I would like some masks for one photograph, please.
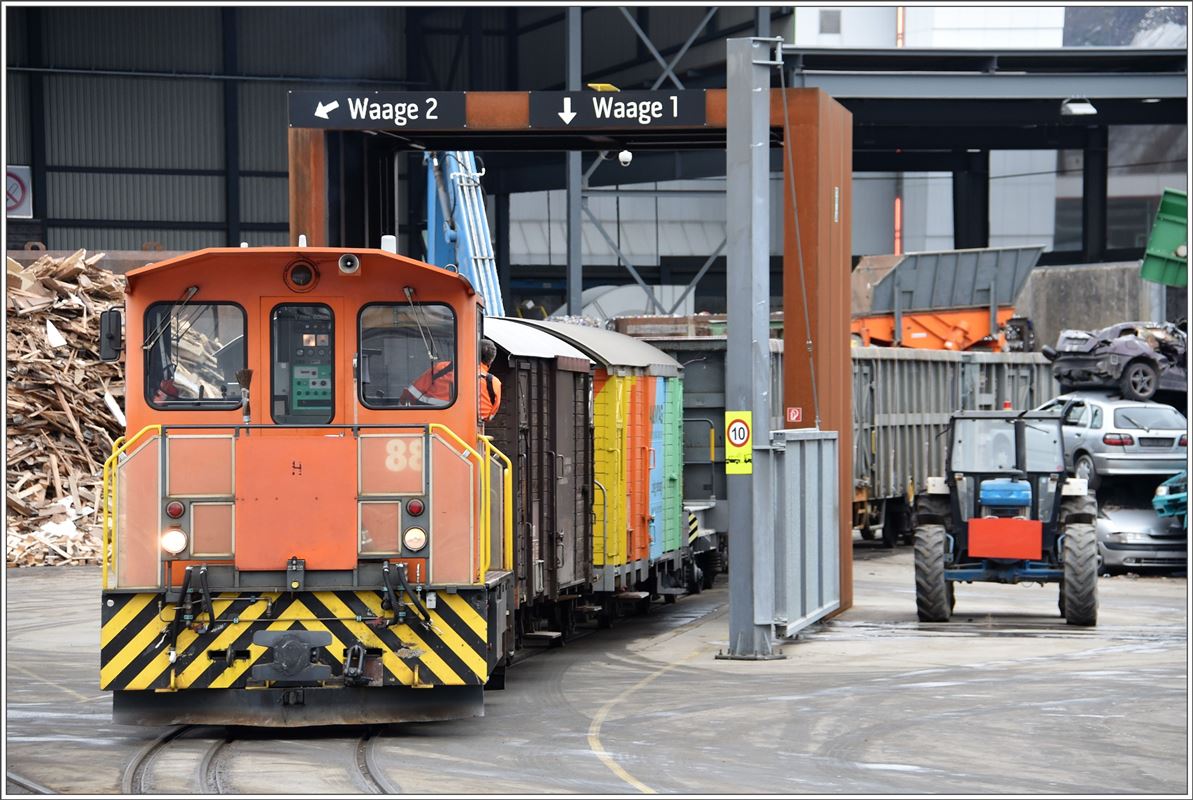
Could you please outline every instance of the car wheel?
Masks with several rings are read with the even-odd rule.
[[[1088,491],[1093,491],[1100,487],[1100,476],[1098,476],[1092,456],[1086,453],[1079,453],[1075,456],[1074,463],[1074,472],[1077,478],[1084,478],[1087,482]]]
[[[1152,399],[1158,387],[1158,373],[1155,367],[1149,362],[1140,360],[1131,363],[1126,367],[1120,377],[1120,388],[1123,395],[1127,400],[1146,401]]]

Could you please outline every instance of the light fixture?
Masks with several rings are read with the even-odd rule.
[[[1160,98],[1145,98],[1140,101],[1141,103],[1148,104],[1156,104],[1160,102]]]
[[[184,531],[176,527],[170,527],[162,532],[160,538],[160,544],[162,549],[168,554],[172,556],[176,556],[183,552],[187,546],[187,537]]]
[[[1095,115],[1099,112],[1086,98],[1067,98],[1061,102],[1061,116],[1086,116]]]
[[[406,530],[403,537],[403,542],[407,550],[418,552],[427,544],[427,534],[423,529],[415,527]]]

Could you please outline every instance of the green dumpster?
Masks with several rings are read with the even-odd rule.
[[[1186,287],[1188,283],[1187,264],[1188,237],[1187,232],[1187,196],[1185,192],[1172,189],[1164,189],[1154,224],[1150,234],[1141,268],[1141,277],[1146,280],[1175,287]]]

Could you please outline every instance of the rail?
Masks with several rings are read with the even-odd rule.
[[[504,464],[505,470],[503,481],[503,570],[513,570],[513,553],[514,541],[513,536],[512,479],[513,469],[511,460],[501,451],[492,444],[492,436],[483,436],[479,437],[485,442],[486,456],[491,459],[494,455]]]
[[[101,526],[103,543],[101,556],[102,572],[102,587],[108,589],[108,572],[115,569],[116,560],[115,537],[116,469],[119,457],[142,438],[149,430],[160,436],[162,426],[158,424],[144,427],[130,438],[118,437],[113,443],[112,453],[105,461],[103,467],[101,490],[101,501],[102,517]]]

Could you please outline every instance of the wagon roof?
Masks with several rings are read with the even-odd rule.
[[[563,339],[548,332],[531,326],[519,325],[516,320],[498,317],[486,317],[484,321],[484,335],[514,356],[538,358],[566,357],[580,359],[589,363],[593,362],[586,354]]]
[[[547,330],[564,339],[584,352],[603,367],[628,367],[645,369],[649,374],[670,377],[678,376],[682,370],[680,363],[659,349],[639,339],[605,329],[578,325],[536,320],[516,319],[517,323]]]

